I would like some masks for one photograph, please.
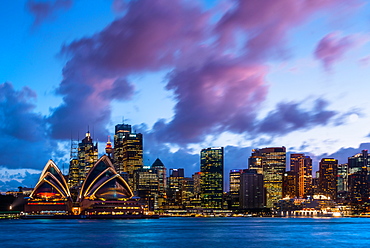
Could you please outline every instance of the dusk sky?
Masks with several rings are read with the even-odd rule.
[[[0,192],[22,186],[33,187],[44,166],[50,158],[67,174],[70,152],[70,139],[82,139],[89,127],[95,141],[99,141],[99,152],[103,154],[107,135],[114,135],[114,125],[124,122],[133,125],[136,131],[144,134],[144,164],[149,165],[159,156],[167,168],[184,168],[187,176],[199,170],[199,153],[202,148],[225,146],[225,177],[229,170],[247,168],[247,161],[252,149],[273,146],[286,146],[288,153],[301,152],[313,157],[314,172],[318,167],[318,161],[323,157],[335,157],[342,163],[348,162],[346,158],[370,147],[370,113],[369,109],[370,83],[370,3],[365,0],[117,0],[53,0],[49,1],[29,0],[4,0],[0,12]]]

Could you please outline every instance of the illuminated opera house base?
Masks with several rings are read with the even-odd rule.
[[[65,216],[75,217],[82,216],[85,218],[100,217],[124,218],[130,216],[138,217],[143,216],[144,210],[142,205],[136,201],[132,199],[133,195],[132,191],[127,183],[115,170],[109,158],[104,155],[95,164],[90,170],[84,181],[78,194],[77,200],[73,203],[71,194],[66,180],[59,169],[52,160],[49,160],[41,174],[39,180],[31,194],[25,207],[25,216],[31,217],[34,216],[50,215],[58,217]]]

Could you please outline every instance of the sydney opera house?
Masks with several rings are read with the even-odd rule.
[[[133,199],[133,193],[126,181],[116,171],[109,157],[104,155],[93,166],[88,173],[76,197],[73,197],[67,182],[61,171],[52,160],[49,160],[41,174],[37,184],[31,194],[25,207],[25,213],[29,215],[36,214],[50,214],[98,216],[120,216],[143,215],[143,206]]]

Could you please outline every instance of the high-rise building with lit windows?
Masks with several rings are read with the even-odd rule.
[[[278,202],[282,197],[283,179],[283,175],[286,170],[286,147],[270,147],[268,148],[258,149],[254,149],[252,155],[249,160],[250,169],[256,169],[258,174],[261,170],[260,163],[262,166],[263,179],[266,196],[266,207],[273,208],[274,203]],[[251,166],[251,159],[255,159],[254,158],[258,159],[258,166],[256,165]]]
[[[98,147],[97,143],[95,144],[94,144],[90,133],[89,130],[86,134],[85,138],[78,144],[78,153],[79,175],[79,180],[80,180],[79,184],[81,185],[83,181],[86,177],[89,172],[89,171],[98,160]]]
[[[337,186],[338,164],[338,160],[337,160],[333,158],[322,158],[319,164],[319,192],[324,195],[328,197],[330,197],[330,199],[336,199],[337,197]]]
[[[249,169],[253,169],[257,171],[257,173],[262,174],[263,174],[263,170],[262,159],[263,158],[260,152],[261,151],[257,149],[253,149],[252,152],[252,153],[248,160],[248,167]]]
[[[297,194],[292,197],[297,197],[304,198],[311,194],[312,184],[312,159],[308,156],[303,155],[305,154],[291,154],[290,157],[290,171],[294,174],[295,174],[297,178],[296,181],[296,193]]]
[[[156,172],[158,176],[159,194],[163,196],[165,195],[167,187],[167,169],[159,158],[158,157],[152,165],[151,168],[152,169]]]
[[[133,181],[135,171],[141,169],[143,166],[143,138],[141,133],[132,133],[131,125],[125,124],[119,124],[115,126],[114,145],[114,165],[117,172],[121,174],[127,172],[129,181],[128,182],[130,186],[135,190],[135,185]]]
[[[229,187],[230,205],[230,209],[239,209],[240,203],[240,191],[241,175],[243,172],[243,170],[237,169],[233,169],[235,170],[230,170],[229,175]]]
[[[181,187],[182,181],[184,178],[184,169],[182,168],[174,169],[176,168],[171,168],[170,171],[170,175],[167,180],[168,184],[167,191],[167,205],[172,207],[173,208],[181,208],[182,196]]]
[[[224,161],[224,149],[222,146],[217,148],[210,148],[202,149],[200,154],[201,164],[201,199],[203,208],[216,209],[222,209],[223,182],[224,183],[223,177]]]
[[[370,184],[369,170],[370,162],[370,158],[367,150],[362,150],[361,153],[356,154],[348,158],[348,190],[350,198],[353,203],[358,203],[363,202],[368,200],[370,196],[370,192],[369,188]]]

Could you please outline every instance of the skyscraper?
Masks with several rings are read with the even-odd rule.
[[[249,169],[253,169],[257,171],[257,173],[262,174],[263,174],[262,156],[259,149],[254,149],[253,148],[252,153],[248,160],[248,167]]]
[[[229,177],[229,193],[231,202],[230,203],[230,209],[239,209],[240,203],[240,189],[241,179],[241,175],[243,172],[243,170],[237,169],[238,170],[233,169],[235,170],[230,170]]]
[[[217,148],[210,148],[202,149],[201,152],[201,193],[202,207],[212,209],[222,209],[223,181],[224,154],[224,147],[219,147]]]
[[[166,168],[162,162],[158,157],[152,165],[151,168],[157,173],[159,182],[159,194],[163,196],[165,195],[167,186],[167,172]]]
[[[243,171],[240,178],[240,208],[243,209],[264,208],[264,190],[263,175],[258,173],[257,174],[257,170],[252,169],[248,169]]]
[[[266,206],[270,208],[273,207],[274,203],[282,199],[283,175],[286,169],[286,147],[271,147],[269,148],[257,149],[253,150],[252,157],[251,155],[250,159],[255,158],[259,158],[262,166],[264,186],[266,195]],[[255,168],[257,172],[261,171],[260,166],[250,166],[250,169]]]
[[[134,175],[134,179],[137,197],[138,195],[141,199],[139,200],[147,205],[148,205],[149,210],[153,211],[154,210],[158,208],[158,203],[157,199],[159,194],[159,183],[158,176],[157,172],[152,169],[146,169],[142,168],[135,171]]]
[[[118,173],[127,173],[129,180],[129,185],[135,190],[135,186],[133,180],[135,171],[141,169],[143,166],[143,142],[141,133],[133,133],[131,129],[131,125],[125,124],[119,124],[115,126],[114,147],[114,164],[115,168]]]
[[[170,175],[167,180],[168,184],[167,191],[167,205],[171,206],[173,208],[181,208],[182,196],[181,189],[181,185],[182,181],[184,178],[184,170],[183,168],[175,169],[171,168],[170,171]]]
[[[320,193],[332,199],[336,199],[337,195],[337,186],[338,164],[338,160],[337,160],[333,158],[322,158],[319,164],[319,189]]]
[[[343,193],[348,191],[348,164],[346,163],[344,164],[338,164],[338,173],[337,188],[339,194],[339,192]]]
[[[369,174],[370,157],[368,155],[368,150],[362,150],[362,152],[348,158],[348,189],[351,200],[354,203],[359,203],[368,200],[370,195],[369,188],[370,181]]]
[[[296,187],[297,189],[296,196],[299,197],[303,198],[311,194],[312,182],[312,159],[308,156],[303,155],[305,154],[291,154],[290,157],[290,171],[296,175],[297,177],[297,183]]]
[[[79,184],[81,185],[83,181],[86,177],[89,171],[98,160],[98,147],[97,143],[95,144],[94,145],[89,130],[86,134],[85,138],[78,144],[78,154],[79,176],[80,182]]]

